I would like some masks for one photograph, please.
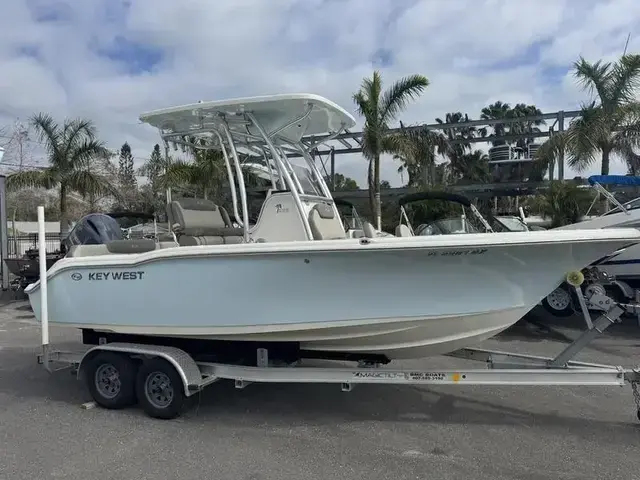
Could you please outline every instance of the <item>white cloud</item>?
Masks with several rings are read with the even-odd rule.
[[[141,162],[159,139],[153,129],[139,124],[137,117],[142,111],[195,101],[262,94],[305,91],[324,95],[353,112],[351,96],[365,76],[373,72],[372,60],[382,53],[391,62],[380,69],[387,84],[405,74],[424,73],[432,82],[424,96],[401,116],[407,123],[430,122],[450,111],[464,111],[477,118],[482,107],[495,100],[534,103],[544,111],[575,108],[587,96],[578,89],[568,69],[581,53],[591,60],[616,58],[622,51],[628,33],[636,33],[640,24],[640,3],[636,0],[380,0],[217,0],[187,0],[180,2],[168,0],[3,0],[3,18],[9,19],[0,31],[0,125],[10,125],[15,118],[27,119],[34,112],[45,111],[59,118],[82,115],[94,118],[106,143],[115,150],[127,140]],[[338,156],[338,170],[365,184],[366,165],[359,155]],[[147,71],[132,71],[132,64],[161,53],[162,60]],[[383,177],[398,185],[397,166],[388,160],[383,166]],[[631,37],[629,51],[640,51],[640,37]]]

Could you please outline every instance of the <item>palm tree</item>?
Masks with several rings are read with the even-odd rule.
[[[65,237],[69,230],[70,220],[67,211],[69,195],[77,191],[83,198],[106,194],[118,197],[118,192],[100,171],[103,165],[112,155],[97,138],[97,131],[92,121],[85,119],[66,119],[61,126],[49,114],[39,113],[29,120],[39,140],[44,146],[48,159],[49,166],[43,169],[23,171],[18,172],[7,177],[7,185],[9,189],[34,188],[59,188],[60,227],[61,237]]]
[[[569,182],[553,181],[547,190],[533,198],[532,203],[532,208],[545,218],[550,218],[552,223],[550,228],[554,228],[579,222],[587,210],[593,198],[592,191],[579,187],[574,183]]]
[[[464,140],[475,138],[479,133],[481,137],[486,135],[486,128],[478,129],[474,126],[464,125],[471,121],[468,114],[459,112],[451,112],[445,114],[445,120],[438,118],[435,119],[438,124],[460,124],[460,126],[445,128],[441,129],[450,142],[457,141],[452,147],[453,153],[460,156],[471,149],[471,143]]]
[[[189,162],[177,159],[167,163],[165,170],[159,177],[161,183],[164,187],[175,188],[182,188],[195,196],[207,199],[208,198],[219,199],[226,174],[221,151],[215,150],[196,150],[193,152],[194,162]]]
[[[398,140],[397,136],[389,135],[389,125],[406,106],[410,100],[414,100],[429,84],[428,79],[421,75],[413,75],[402,78],[383,91],[382,79],[379,71],[374,71],[372,77],[364,79],[359,90],[353,96],[358,112],[365,120],[363,131],[363,154],[369,163],[368,174],[369,201],[371,210],[376,218],[377,229],[381,229],[380,174],[380,156],[384,153],[395,153]]]
[[[224,204],[227,198],[227,192],[229,184],[229,180],[223,155],[220,150],[209,149],[205,150],[190,147],[189,151],[194,161],[187,161],[179,159],[166,159],[159,157],[155,160],[151,159],[144,165],[143,169],[155,168],[158,173],[156,182],[160,188],[178,189],[181,194],[212,200],[219,204]],[[252,168],[242,163],[247,159],[239,154],[245,187],[249,188],[259,186],[261,179],[257,177]],[[192,138],[190,143],[195,144],[196,140]],[[234,180],[237,184],[234,168]]]
[[[445,183],[443,178],[437,178],[436,171],[436,155],[451,155],[451,146],[443,133],[431,131],[425,128],[406,130],[401,121],[401,131],[394,139],[396,153],[393,158],[402,162],[398,170],[399,174],[406,171],[408,175],[408,187],[415,187],[420,186],[424,188],[432,186],[438,183]]]
[[[596,162],[595,154],[602,153],[601,174],[609,175],[611,154],[617,154],[626,159],[635,159],[633,149],[640,146],[640,103],[637,99],[637,90],[640,85],[640,55],[623,55],[618,62],[612,63],[599,61],[591,63],[581,57],[574,64],[574,74],[583,88],[597,98],[582,106],[580,115],[572,122],[566,131],[554,134],[541,146],[537,153],[537,158],[547,165],[563,153],[567,154],[569,166],[581,172]]]
[[[509,124],[508,133],[513,134],[519,134],[538,133],[541,131],[540,126],[547,124],[544,120],[527,120]],[[508,115],[509,118],[517,118],[530,117],[542,115],[542,111],[534,105],[528,105],[521,103],[515,105],[511,110]],[[524,148],[535,141],[535,137],[528,137],[526,138],[520,138],[515,142],[517,147]]]
[[[460,180],[481,182],[488,181],[488,158],[482,151],[478,150],[472,152],[471,139],[479,137],[485,137],[487,134],[487,129],[483,127],[479,129],[473,126],[464,125],[471,121],[468,114],[459,112],[451,112],[446,114],[444,122],[441,118],[436,118],[436,122],[440,124],[459,124],[460,126],[445,128],[441,129],[451,145],[448,155],[450,161],[449,169],[453,183]]]
[[[485,183],[490,181],[489,158],[484,151],[476,149],[476,150],[461,155],[454,164],[453,160],[451,167],[453,176],[464,183]]]
[[[496,102],[482,109],[480,117],[483,120],[495,120],[508,118],[510,116],[511,108],[509,104],[501,101],[496,101]],[[491,126],[494,135],[499,137],[507,134],[507,124],[498,123]],[[505,145],[507,141],[501,140],[494,140],[491,142],[493,146]]]

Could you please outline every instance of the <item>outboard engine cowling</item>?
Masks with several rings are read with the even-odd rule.
[[[70,248],[76,245],[94,245],[105,244],[114,240],[120,240],[124,239],[121,227],[115,219],[107,215],[96,213],[86,215],[79,220],[66,238],[62,242],[62,248],[64,252],[69,252]]]

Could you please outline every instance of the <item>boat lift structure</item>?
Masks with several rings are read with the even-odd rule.
[[[186,399],[195,395],[206,387],[220,380],[233,380],[236,388],[243,388],[252,383],[338,383],[346,393],[358,384],[439,385],[614,386],[631,385],[638,418],[640,420],[640,369],[626,369],[619,366],[603,365],[573,361],[576,354],[611,325],[619,320],[622,314],[636,309],[636,305],[616,304],[608,297],[596,295],[586,300],[604,312],[594,322],[589,321],[587,330],[555,357],[551,358],[478,349],[466,348],[447,355],[454,357],[484,362],[487,368],[425,371],[392,369],[371,363],[360,363],[354,367],[329,368],[271,361],[268,348],[256,348],[254,361],[252,365],[206,362],[174,346],[162,345],[162,338],[154,345],[131,342],[106,343],[106,338],[84,351],[74,352],[54,350],[50,344],[48,315],[44,207],[38,208],[40,268],[42,352],[37,359],[51,373],[63,369],[70,369],[77,377],[85,382],[95,402],[102,407],[116,409],[128,407],[138,403],[150,417],[170,419],[180,415]],[[580,274],[567,276],[579,291]]]

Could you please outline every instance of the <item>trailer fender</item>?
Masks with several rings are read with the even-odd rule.
[[[107,351],[127,354],[133,357],[141,357],[143,358],[158,357],[162,358],[171,364],[176,370],[183,382],[185,396],[190,396],[202,389],[202,374],[199,367],[191,356],[182,350],[174,347],[165,346],[115,342],[95,346],[87,351],[83,356],[78,365],[77,376],[78,379],[83,379],[85,374],[85,367],[89,360],[93,358],[102,351]]]

